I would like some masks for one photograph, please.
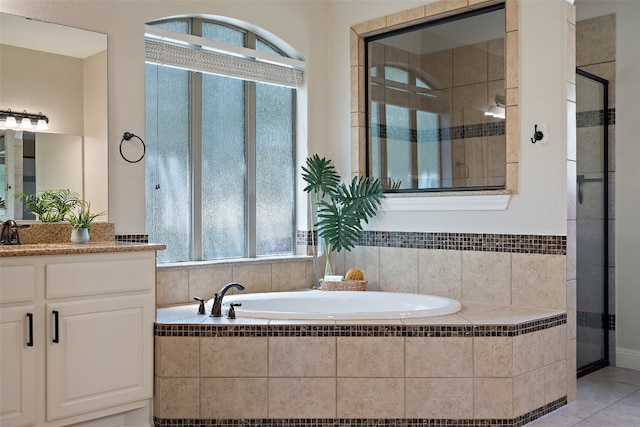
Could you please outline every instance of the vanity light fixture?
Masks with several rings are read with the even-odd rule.
[[[43,113],[33,114],[27,113],[26,110],[21,113],[12,111],[11,108],[7,110],[0,110],[0,127],[5,128],[15,128],[19,127],[22,129],[29,129],[35,126],[37,130],[49,130],[48,124],[49,120]],[[18,120],[20,120],[20,124],[18,126]]]

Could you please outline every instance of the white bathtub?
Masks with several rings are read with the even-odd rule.
[[[339,320],[362,319],[390,319],[413,318],[437,316],[456,313],[461,309],[460,303],[453,299],[437,296],[417,294],[369,291],[365,292],[353,291],[330,291],[311,290],[307,291],[258,293],[248,294],[226,295],[223,301],[223,313],[226,317],[231,303],[239,303],[243,305],[235,307],[236,317],[276,319],[320,320],[327,319]],[[211,308],[212,301],[208,303]]]

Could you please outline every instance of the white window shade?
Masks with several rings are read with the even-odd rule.
[[[219,75],[251,81],[260,82],[293,88],[300,88],[303,83],[304,62],[299,60],[240,47],[232,46],[190,35],[177,33],[147,25],[145,36],[145,52],[146,62],[161,65],[205,73]]]

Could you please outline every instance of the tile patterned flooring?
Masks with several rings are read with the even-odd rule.
[[[578,379],[577,392],[577,399],[565,406],[527,425],[527,427],[568,427],[572,426],[585,427],[640,427],[640,371],[613,367],[607,367]]]

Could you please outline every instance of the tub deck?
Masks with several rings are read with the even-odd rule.
[[[566,404],[568,378],[574,375],[575,353],[567,347],[567,314],[561,311],[463,302],[461,311],[455,314],[433,317],[392,320],[325,320],[321,321],[212,318],[207,315],[197,315],[197,304],[158,309],[155,329],[156,351],[154,417],[156,425],[197,424],[205,426],[250,425],[336,426],[382,424],[394,420],[394,426],[440,425],[481,426],[489,425],[520,426]]]

